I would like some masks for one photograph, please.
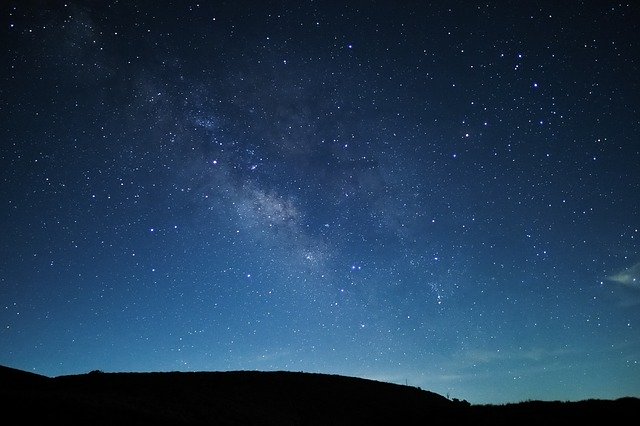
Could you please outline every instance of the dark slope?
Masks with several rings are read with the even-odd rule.
[[[306,373],[274,372],[122,373],[100,373],[96,372],[83,375],[65,376],[49,379],[44,383],[35,383],[29,392],[11,392],[12,387],[0,386],[4,403],[10,401],[7,405],[24,424],[41,421],[59,421],[69,424],[113,424],[117,422],[128,424],[241,424],[283,425],[428,424],[438,419],[455,417],[457,404],[437,394],[411,387],[349,377]]]
[[[412,387],[343,376],[303,373],[281,372],[111,373],[92,372],[88,374],[50,378],[0,366],[0,403],[3,415],[2,424],[31,424],[153,425],[409,425],[466,424],[470,425],[555,424],[574,424],[578,422],[605,424],[617,423],[621,418],[635,418],[640,412],[640,398],[625,398],[614,400],[588,400],[576,402],[532,401],[502,405],[471,405]]]
[[[6,388],[11,388],[15,390],[20,388],[29,389],[40,386],[45,386],[48,384],[52,383],[52,379],[48,377],[0,365],[0,390],[4,390]]]

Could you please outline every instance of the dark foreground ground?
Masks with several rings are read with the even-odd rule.
[[[615,424],[640,416],[640,398],[626,398],[615,400],[588,400],[577,402],[554,402],[532,401],[503,405],[471,405],[464,401],[450,400],[440,395],[412,387],[341,376],[287,372],[107,373],[93,372],[88,374],[50,378],[0,366],[0,423],[10,425],[56,424],[73,425],[364,425],[451,424],[495,425],[512,424],[573,424],[580,421],[592,424]]]

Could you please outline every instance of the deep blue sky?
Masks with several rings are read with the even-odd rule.
[[[369,1],[221,2],[195,1],[11,1],[3,6],[1,24],[0,125],[0,364],[51,376],[102,371],[286,370],[342,374],[411,385],[474,403],[515,402],[528,399],[570,400],[640,396],[640,7],[632,2],[465,2]]]

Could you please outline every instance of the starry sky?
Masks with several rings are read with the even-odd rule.
[[[640,7],[634,2],[592,1],[489,2],[419,1],[34,1],[4,1],[1,12],[0,123],[0,364],[52,376],[100,371],[179,371],[282,370],[341,374],[415,386],[475,404],[640,396],[640,40]]]

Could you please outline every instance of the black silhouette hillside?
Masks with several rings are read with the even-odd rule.
[[[48,378],[4,367],[0,371],[0,395],[3,405],[18,419],[23,419],[25,424],[60,422],[64,424],[169,424],[310,425],[428,423],[430,419],[451,415],[455,403],[437,394],[411,387],[349,377],[304,373],[281,372],[111,373],[92,372],[88,374]]]
[[[549,402],[535,401],[497,406],[476,406],[417,388],[351,377],[307,373],[238,371],[233,372],[105,373],[100,372],[51,378],[0,366],[0,398],[3,415],[2,424],[130,425],[396,425],[471,424],[475,425],[504,424],[562,424],[630,415],[636,416],[640,411],[640,399],[628,398],[613,401]]]

